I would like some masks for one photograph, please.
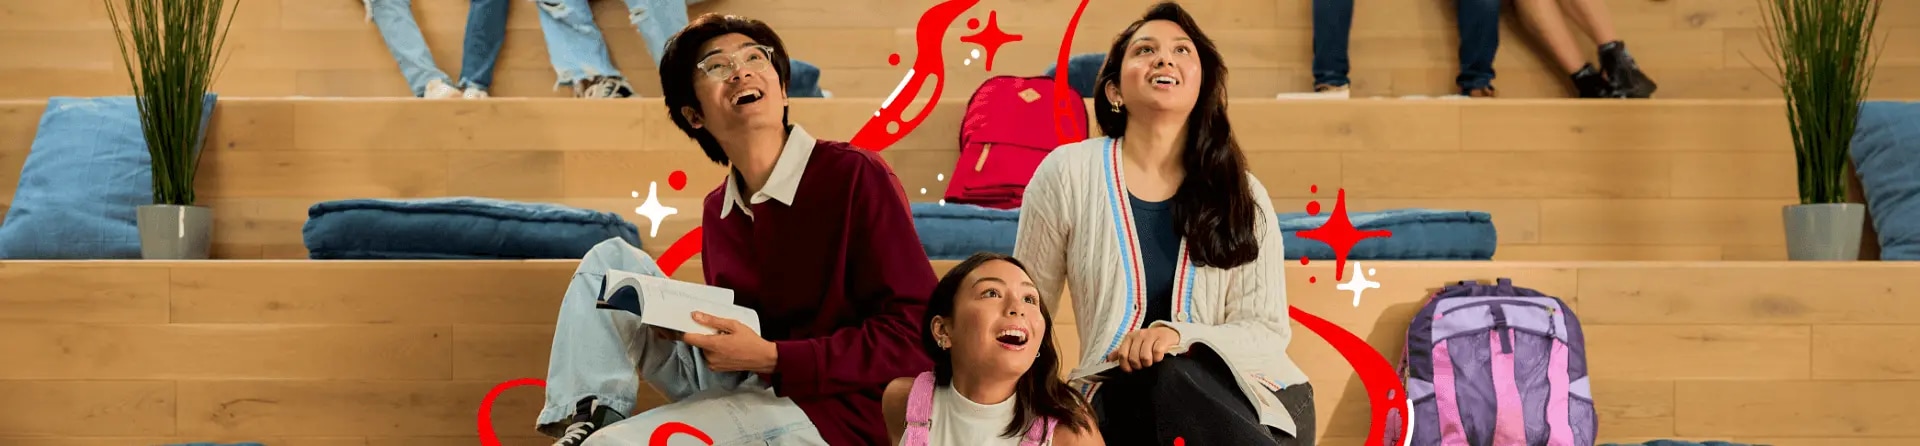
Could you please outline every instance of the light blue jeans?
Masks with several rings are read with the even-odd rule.
[[[570,86],[579,81],[598,77],[625,78],[613,64],[603,35],[594,21],[587,0],[533,0],[540,7],[539,15],[551,62],[557,74],[556,87]],[[623,0],[628,7],[628,16],[647,46],[655,66],[659,66],[669,40],[689,24],[688,5],[704,0]],[[820,69],[801,60],[792,60],[790,55],[791,79],[787,88],[789,97],[825,97],[818,83]]]
[[[471,85],[485,91],[490,88],[494,70],[503,41],[510,0],[472,0],[467,23],[462,61],[462,79],[457,83],[438,68],[415,20],[411,8],[411,0],[365,0],[371,18],[380,30],[384,40],[416,97],[423,96],[428,82],[437,79],[463,90]]]
[[[639,316],[618,310],[602,309],[595,307],[607,270],[619,270],[661,277],[665,276],[649,255],[617,237],[599,243],[583,257],[562,300],[551,351],[544,406],[535,426],[561,423],[573,414],[577,401],[593,396],[624,414],[633,414],[641,379],[672,402],[607,426],[593,435],[588,444],[645,444],[658,426],[670,422],[686,423],[713,437],[715,444],[825,445],[812,422],[790,399],[776,396],[769,385],[753,374],[741,372],[720,373],[711,371],[699,351],[688,344],[656,337],[639,322]],[[686,435],[674,440],[705,445]]]

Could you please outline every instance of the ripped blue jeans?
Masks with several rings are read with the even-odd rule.
[[[585,446],[646,444],[655,430],[671,421],[688,424],[711,436],[714,445],[738,445],[825,446],[814,424],[792,400],[779,396],[756,375],[743,372],[718,373],[708,368],[703,355],[691,345],[653,336],[635,314],[595,307],[607,272],[611,269],[661,277],[665,276],[649,255],[618,237],[599,242],[581,260],[562,299],[550,354],[545,403],[535,426],[565,425],[581,398],[596,397],[623,414],[634,414],[641,380],[672,402],[603,427],[589,438]],[[668,444],[706,444],[681,435]]]
[[[371,21],[375,23],[414,95],[423,96],[428,82],[437,79],[457,88],[477,87],[481,90],[490,90],[496,63],[503,43],[510,0],[472,0],[468,16],[463,49],[461,78],[457,83],[438,67],[413,15],[410,0],[364,0]]]
[[[597,77],[624,78],[613,62],[601,31],[595,23],[587,0],[531,0],[538,6],[541,26],[547,44],[551,62],[557,73],[556,87],[571,86],[576,82]],[[688,5],[704,0],[623,0],[628,7],[629,19],[645,42],[655,67],[660,65],[668,40],[689,24]],[[819,68],[787,56],[791,59],[791,76],[787,90],[790,97],[825,97],[818,85]]]

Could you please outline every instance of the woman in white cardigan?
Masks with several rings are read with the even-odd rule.
[[[1248,172],[1246,160],[1232,134],[1226,112],[1225,65],[1214,46],[1179,5],[1162,2],[1117,37],[1098,78],[1095,113],[1104,136],[1057,148],[1038,168],[1024,195],[1015,256],[1026,262],[1050,309],[1058,306],[1063,285],[1071,290],[1080,342],[1079,367],[1069,375],[1092,401],[1103,437],[1111,444],[1171,445],[1177,436],[1199,445],[1313,445],[1315,420],[1308,378],[1286,354],[1291,333],[1286,295],[1282,238],[1266,189]]]

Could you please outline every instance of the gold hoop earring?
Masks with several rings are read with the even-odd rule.
[[[1111,104],[1110,108],[1111,112],[1117,113],[1121,112],[1122,105],[1116,102]]]

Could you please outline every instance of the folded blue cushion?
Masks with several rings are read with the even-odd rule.
[[[1863,104],[1852,140],[1851,154],[1863,187],[1880,247],[1882,260],[1920,261],[1920,102],[1894,102],[1876,101]]]
[[[322,202],[312,206],[302,234],[312,259],[579,259],[595,245],[611,238],[621,238],[636,247],[641,247],[636,227],[615,214],[551,204],[518,202],[476,197],[449,197],[411,200],[362,199]]]
[[[1353,247],[1348,260],[1490,260],[1496,248],[1497,236],[1489,212],[1418,209],[1398,209],[1378,212],[1349,213],[1350,222],[1359,230],[1389,230],[1393,237],[1362,240]],[[938,260],[958,260],[982,251],[1011,254],[1017,237],[1019,211],[997,209],[960,204],[916,203],[911,206],[917,232],[930,258]],[[1309,216],[1303,213],[1277,214],[1284,239],[1286,259],[1297,259],[1304,255],[1314,259],[1333,259],[1332,248],[1319,241],[1297,237],[1297,232],[1315,228],[1326,222],[1329,215]]]
[[[1355,244],[1348,255],[1348,260],[1491,260],[1496,249],[1498,235],[1488,212],[1422,209],[1395,209],[1375,212],[1349,212],[1349,221],[1358,230],[1384,230],[1392,232],[1390,237],[1364,239]],[[1328,212],[1314,217],[1303,213],[1284,213],[1279,216],[1288,258],[1333,259],[1335,254],[1330,246],[1318,240],[1301,238],[1296,233],[1320,227],[1330,218]]]
[[[135,99],[130,96],[84,98],[60,97],[49,98],[21,173],[17,190],[0,230],[0,259],[136,259],[142,257],[135,214],[138,206],[153,204],[152,167]],[[202,107],[201,139],[214,109],[217,95],[208,93]]]

